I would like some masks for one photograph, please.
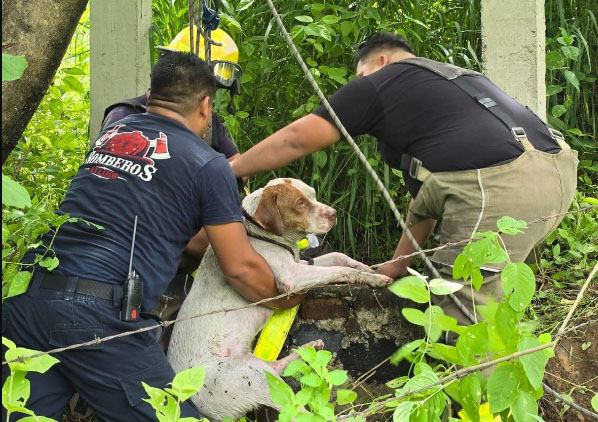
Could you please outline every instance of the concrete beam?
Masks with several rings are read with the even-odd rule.
[[[529,106],[542,120],[546,118],[545,54],[545,21],[544,0],[481,0],[481,14],[484,74],[510,95],[524,105]]]
[[[111,104],[120,100],[140,95],[149,88],[150,72],[149,32],[152,18],[151,0],[91,0],[90,19],[91,23],[90,46],[90,69],[91,73],[90,88],[90,102],[91,106],[90,127],[90,137],[92,141],[98,134],[103,116],[104,109]]]

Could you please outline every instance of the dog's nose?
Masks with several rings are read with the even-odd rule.
[[[337,211],[334,208],[330,208],[330,212],[329,214],[331,218],[336,218]]]

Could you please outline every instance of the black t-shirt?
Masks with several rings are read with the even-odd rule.
[[[242,221],[241,209],[236,181],[229,164],[223,156],[212,149],[186,127],[171,119],[149,113],[130,115],[101,133],[72,182],[59,210],[104,227],[100,230],[81,222],[63,224],[53,242],[53,248],[60,263],[53,273],[77,276],[117,284],[122,283],[128,272],[134,217],[138,215],[138,221],[133,266],[144,282],[143,311],[151,311],[175,273],[183,251],[190,238],[197,233],[202,226]],[[41,248],[29,254],[25,261],[31,262],[35,252],[44,253]],[[45,236],[44,243],[49,244],[52,236]]]
[[[377,138],[379,150],[385,162],[394,168],[400,169],[401,157],[404,152],[421,160],[423,166],[433,172],[466,170],[488,167],[517,158],[523,151],[522,145],[516,141],[507,126],[455,84],[428,70],[412,64],[395,62],[370,75],[354,80],[337,91],[330,99],[330,103],[343,124],[352,136],[370,134]],[[470,79],[473,85],[492,99],[519,125],[524,128],[529,139],[536,149],[556,154],[560,149],[549,133],[543,122],[531,111],[514,100],[484,76],[461,76]],[[405,182],[413,197],[417,196],[421,183],[404,173]],[[333,123],[327,111],[321,106],[313,113]]]

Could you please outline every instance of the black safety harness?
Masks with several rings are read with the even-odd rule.
[[[475,71],[458,67],[450,64],[437,62],[426,58],[418,58],[403,59],[400,63],[412,64],[430,71],[452,82],[491,113],[507,127],[518,142],[529,142],[525,130],[519,125],[515,121],[511,116],[498,106],[496,102],[470,83],[469,79],[460,76],[485,76],[480,73]],[[400,169],[408,174],[412,178],[422,182],[432,173],[422,165],[422,161],[417,158],[404,153],[401,158]],[[543,121],[553,139],[560,145],[564,140],[563,134]]]

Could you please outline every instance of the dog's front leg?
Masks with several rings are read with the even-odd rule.
[[[344,283],[367,284],[373,287],[382,287],[388,285],[393,279],[370,271],[359,270],[351,268],[338,266],[326,267],[310,266],[298,263],[285,263],[286,265],[277,265],[270,262],[277,284],[279,290],[290,294],[295,293],[320,285],[325,285],[331,283]]]
[[[358,261],[353,259],[346,255],[339,252],[333,252],[314,258],[314,265],[321,267],[330,267],[334,266],[345,267],[371,272],[368,266]]]

